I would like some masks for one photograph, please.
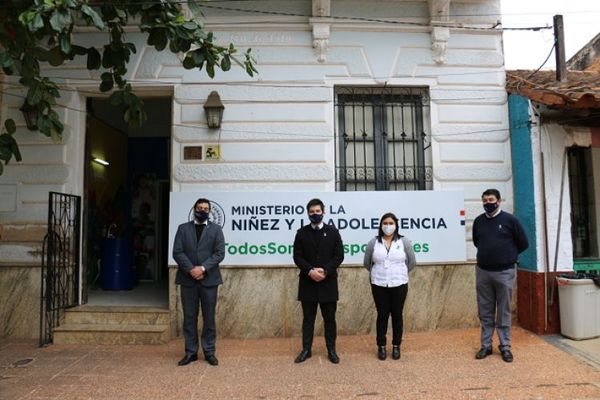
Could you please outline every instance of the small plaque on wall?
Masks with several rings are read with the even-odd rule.
[[[184,146],[183,153],[183,159],[186,160],[192,160],[199,161],[203,160],[203,146]]]
[[[207,145],[206,147],[205,158],[208,160],[219,160],[220,158],[220,145]]]

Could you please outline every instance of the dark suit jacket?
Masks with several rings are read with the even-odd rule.
[[[334,302],[338,300],[337,268],[342,262],[344,258],[344,253],[342,239],[337,229],[331,225],[324,224],[323,228],[316,234],[321,236],[319,241],[316,240],[315,234],[310,224],[301,228],[297,231],[294,243],[294,262],[300,270],[299,277],[298,300],[303,301],[328,302]],[[326,271],[326,278],[320,282],[313,281],[308,275],[309,271],[315,267],[323,267]]]
[[[196,240],[196,229],[194,225],[194,221],[190,221],[179,226],[175,237],[173,249],[173,257],[177,263],[179,268],[177,272],[175,283],[186,286],[193,286],[199,284],[206,286],[216,286],[223,283],[219,268],[219,263],[224,259],[225,253],[225,248],[224,237],[222,229],[219,225],[209,222],[205,228],[199,241]],[[204,279],[198,281],[194,279],[189,275],[189,271],[195,266],[203,265],[206,271]]]

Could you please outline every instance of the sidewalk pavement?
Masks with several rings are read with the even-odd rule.
[[[0,341],[0,400],[25,399],[99,399],[335,399],[600,399],[600,340],[595,340],[598,356],[594,367],[594,346],[592,341],[591,362],[575,352],[571,344],[558,337],[542,338],[515,326],[513,332],[514,363],[503,363],[496,348],[491,356],[483,360],[475,360],[474,356],[479,346],[479,328],[405,334],[401,360],[377,360],[374,336],[347,336],[338,338],[338,352],[342,362],[336,366],[327,360],[323,337],[316,337],[312,357],[300,365],[293,362],[301,346],[300,338],[254,339],[219,339],[217,345],[218,367],[212,367],[202,360],[183,367],[177,367],[177,361],[183,356],[183,340],[175,340],[165,345],[144,346],[53,345],[39,349],[33,341]]]

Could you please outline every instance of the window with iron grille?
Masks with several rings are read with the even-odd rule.
[[[431,143],[426,127],[429,119],[429,99],[425,88],[395,88],[339,87],[335,89],[336,157],[336,186],[338,191],[405,190],[432,190]]]

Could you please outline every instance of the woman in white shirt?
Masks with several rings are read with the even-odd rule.
[[[392,358],[396,360],[400,359],[400,348],[403,330],[403,309],[408,289],[409,272],[415,267],[416,261],[411,241],[399,234],[398,229],[398,218],[392,213],[385,213],[380,220],[378,235],[369,241],[365,252],[364,265],[370,272],[370,279],[373,296],[377,311],[377,319],[376,328],[377,334],[376,341],[378,349],[377,355],[380,360],[385,360],[387,356],[386,347],[386,337],[389,317],[392,317]]]

